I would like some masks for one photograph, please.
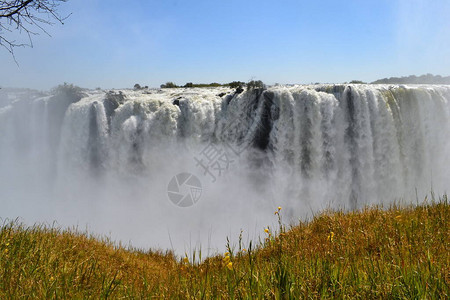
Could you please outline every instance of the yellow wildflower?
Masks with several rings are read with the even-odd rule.
[[[267,228],[263,230],[268,234],[269,234],[269,229]]]
[[[328,240],[332,242],[333,242],[334,236],[335,235],[334,232],[330,232],[330,233],[327,237]]]
[[[282,208],[280,205],[278,208],[278,210],[279,212]]]
[[[234,269],[233,268],[233,264],[234,263],[230,262],[227,264],[227,268],[230,270]]]
[[[184,263],[189,263],[189,259],[186,257],[183,259]]]

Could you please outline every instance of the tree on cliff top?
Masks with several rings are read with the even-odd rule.
[[[64,17],[58,14],[57,9],[62,2],[67,2],[67,0],[6,0],[4,1],[0,0],[0,46],[4,47],[14,58],[14,50],[16,47],[33,46],[32,40],[32,36],[44,32],[42,33],[48,34],[44,26],[50,26],[56,23],[62,23],[68,16]],[[7,37],[7,34],[15,31],[23,33],[27,36],[27,41],[23,42],[17,41],[12,38]]]

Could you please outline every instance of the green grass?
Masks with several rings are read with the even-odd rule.
[[[367,299],[379,298],[390,299],[449,299],[450,269],[450,247],[449,228],[450,212],[447,196],[437,202],[405,207],[392,206],[388,209],[375,207],[349,213],[328,211],[316,216],[309,222],[300,223],[288,229],[281,225],[282,209],[273,216],[279,218],[279,227],[274,230],[261,228],[262,241],[248,245],[242,245],[241,238],[235,247],[227,243],[228,253],[201,261],[197,258],[202,253],[194,253],[183,259],[177,259],[173,254],[124,248],[111,242],[68,230],[64,231],[42,226],[25,227],[15,222],[4,224],[0,231],[0,298],[115,298],[238,299],[356,298]]]

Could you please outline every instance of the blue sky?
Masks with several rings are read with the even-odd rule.
[[[66,81],[84,87],[120,88],[131,87],[136,83],[156,87],[168,80],[182,85],[188,82],[205,83],[214,82],[247,81],[253,78],[260,79],[269,84],[278,83],[342,82],[355,79],[370,81],[385,77],[427,73],[450,75],[450,0],[377,0],[341,1],[261,0],[257,1],[177,0],[131,0],[127,1],[109,0],[70,0],[60,7],[61,14],[73,13],[64,24],[47,28],[52,37],[42,34],[33,38],[34,48],[16,48],[17,65],[8,53],[0,48],[0,86],[23,87],[48,89]]]

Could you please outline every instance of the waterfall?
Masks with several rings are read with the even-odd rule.
[[[33,221],[48,220],[62,216],[64,224],[91,223],[99,232],[110,232],[112,222],[119,222],[114,232],[121,239],[129,239],[148,245],[136,235],[120,232],[126,221],[138,227],[141,221],[162,231],[158,235],[161,240],[167,240],[167,231],[196,232],[200,235],[220,231],[214,223],[234,221],[221,238],[241,227],[267,224],[272,207],[283,205],[286,215],[294,220],[327,207],[353,209],[372,204],[388,204],[394,201],[415,201],[431,191],[441,194],[447,191],[450,174],[447,167],[450,162],[450,87],[430,85],[392,86],[385,85],[300,85],[272,87],[266,90],[252,90],[241,93],[225,88],[188,88],[134,91],[130,90],[66,92],[41,92],[6,89],[0,90],[0,195],[3,217],[20,215]],[[194,207],[177,208],[167,198],[167,186],[172,177],[182,172],[194,174],[202,184],[202,197]],[[214,164],[206,165],[214,153],[216,159]],[[167,246],[166,241],[154,244]],[[126,218],[120,222],[113,217]]]

